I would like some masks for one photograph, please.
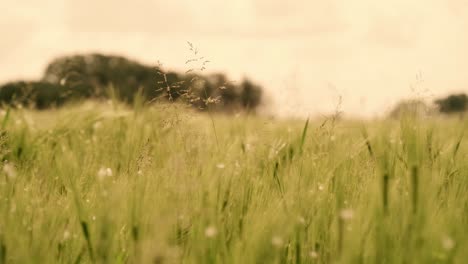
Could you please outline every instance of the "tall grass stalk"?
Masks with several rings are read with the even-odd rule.
[[[133,108],[89,102],[43,111],[26,109],[5,111],[0,147],[0,262],[7,263],[338,263],[465,263],[468,256],[467,208],[468,200],[468,170],[463,158],[468,155],[468,143],[461,137],[465,125],[451,118],[390,120],[356,121],[341,119],[322,121],[311,118],[307,120],[274,120],[252,115],[247,118],[235,118],[225,115],[205,115],[172,105],[137,105]],[[214,122],[219,143],[211,128]]]

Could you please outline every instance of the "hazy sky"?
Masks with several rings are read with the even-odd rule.
[[[364,0],[290,0],[235,0],[229,1],[207,0],[4,0],[0,4],[0,36],[0,81],[39,77],[48,61],[59,55],[83,52],[98,52],[122,54],[146,63],[155,64],[158,59],[168,68],[186,70],[185,60],[191,57],[186,41],[194,43],[203,55],[210,59],[208,71],[223,71],[237,81],[246,76],[263,85],[271,98],[274,111],[282,115],[326,113],[335,107],[340,95],[343,99],[343,111],[368,116],[387,109],[399,99],[417,95],[430,98],[456,91],[468,91],[468,0],[398,0],[386,1]]]

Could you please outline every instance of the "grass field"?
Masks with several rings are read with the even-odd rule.
[[[333,118],[312,120],[277,120],[244,115],[228,116],[193,113],[182,106],[172,105],[127,108],[118,105],[85,104],[41,112],[20,109],[2,112],[0,150],[3,161],[0,180],[0,263],[336,263],[468,263],[468,146],[463,138],[467,122],[456,118],[439,118],[425,119],[408,115],[398,120],[364,121],[341,121]]]

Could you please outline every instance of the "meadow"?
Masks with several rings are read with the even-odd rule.
[[[146,106],[139,104],[129,107],[112,102],[76,104],[53,110],[3,109],[0,114],[1,135],[0,152],[2,159],[0,178],[0,263],[341,263],[466,263],[468,254],[468,146],[464,137],[467,121],[456,117],[422,117],[408,113],[397,119],[362,121],[345,120],[332,116],[307,120],[277,119],[244,114],[232,115],[199,113],[177,104]]]

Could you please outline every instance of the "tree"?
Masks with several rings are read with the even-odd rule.
[[[466,111],[468,103],[468,98],[466,94],[462,93],[458,94],[455,94],[447,96],[447,97],[436,100],[435,103],[438,107],[440,112],[443,113],[453,113],[462,112]]]
[[[15,105],[21,104],[22,105],[42,109],[59,106],[63,105],[68,100],[83,98],[78,94],[76,94],[74,90],[67,87],[45,82],[38,81],[34,82],[19,81],[17,82],[11,82],[4,85],[0,86],[0,101],[2,104]]]
[[[399,102],[393,109],[390,113],[389,116],[392,118],[400,118],[405,115],[420,116],[429,115],[432,111],[432,110],[424,101],[413,99],[409,100],[404,100]]]
[[[70,100],[93,98],[104,98],[109,96],[107,88],[111,87],[118,98],[127,103],[132,103],[137,92],[147,100],[152,102],[159,98],[171,101],[182,100],[189,103],[195,107],[203,110],[209,107],[216,110],[229,111],[240,108],[253,109],[260,105],[263,88],[246,79],[239,85],[229,81],[224,74],[218,73],[206,76],[187,73],[179,73],[171,71],[164,71],[157,67],[152,67],[118,56],[95,54],[86,54],[60,57],[54,60],[47,66],[41,81],[29,82],[24,81],[8,83],[0,87],[0,102],[13,105],[19,103],[43,109],[52,106],[59,106]]]

